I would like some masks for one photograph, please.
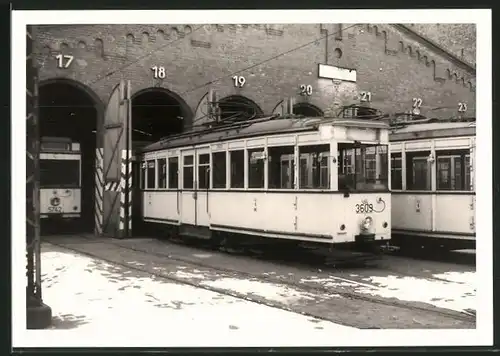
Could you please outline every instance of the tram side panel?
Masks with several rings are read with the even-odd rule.
[[[392,192],[392,224],[393,229],[401,229],[419,231],[432,231],[432,215],[433,211],[432,204],[432,194],[424,194],[400,192]]]
[[[144,191],[144,220],[154,223],[181,224],[207,226],[214,230],[237,232],[281,238],[333,243],[347,243],[353,241],[353,236],[358,234],[364,219],[369,216],[374,220],[370,229],[376,240],[390,240],[390,194],[380,194],[352,193],[348,198],[337,192],[314,193],[288,192],[210,191],[207,196],[209,204],[199,198],[196,202],[193,197],[194,191],[185,191],[181,199],[176,198],[182,194],[178,191]],[[206,213],[209,219],[207,224],[199,218]],[[194,209],[199,209],[195,217]]]
[[[475,240],[475,209],[474,162],[474,128],[468,123],[437,123],[421,125],[411,125],[395,133],[391,145],[392,187],[392,213],[393,231],[401,241],[437,242],[450,248],[459,248],[471,245]],[[405,138],[407,134],[417,135],[423,139],[395,140]]]
[[[144,221],[168,224],[208,227],[212,230],[279,238],[330,243],[344,243],[364,239],[389,240],[391,228],[391,201],[386,182],[388,149],[386,144],[379,144],[374,133],[372,138],[365,130],[354,128],[348,133],[364,139],[367,145],[355,146],[344,138],[347,133],[340,127],[343,143],[328,139],[323,142],[318,134],[305,133],[297,137],[298,142],[308,137],[311,144],[293,145],[295,135],[270,136],[265,147],[262,138],[234,141],[227,144],[212,144],[211,151],[205,146],[148,152],[143,158],[141,179],[143,192]],[[336,184],[340,173],[351,178],[350,188],[338,191]],[[363,181],[359,181],[365,164],[372,174]],[[203,178],[211,165],[211,184]],[[169,165],[172,159],[179,160],[181,164]],[[336,163],[344,161],[345,167]],[[170,181],[175,176],[175,185]],[[300,164],[293,164],[297,158]],[[345,156],[342,160],[337,154]]]
[[[471,194],[447,194],[439,194],[434,196],[436,202],[435,205],[435,223],[434,227],[435,231],[455,232],[458,239],[461,235],[475,233],[474,219],[475,213],[475,196]],[[438,214],[437,212],[443,212]]]

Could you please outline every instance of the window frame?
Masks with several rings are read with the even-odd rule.
[[[427,150],[423,151],[414,151],[406,152],[406,191],[420,191],[424,192],[433,191],[433,167],[432,167],[434,163],[429,162],[429,157],[431,154],[431,150]],[[427,169],[427,182],[428,188],[419,188],[417,189],[413,187],[414,185],[413,180],[414,182],[414,160],[423,161],[425,160]]]
[[[210,189],[211,187],[211,153],[205,148],[199,148],[201,149],[196,149],[196,159],[195,163],[196,167],[195,188],[197,190],[205,191]],[[200,168],[204,167],[203,168],[208,168],[208,181],[206,187],[200,188]],[[205,155],[208,156],[208,162],[206,163],[200,163],[200,157]]]
[[[397,191],[403,190],[403,153],[401,152],[390,152],[390,180],[391,178],[390,190],[399,190]],[[393,177],[393,171],[396,171],[394,170],[399,170],[400,186],[399,188],[394,188],[393,183],[394,182]],[[393,164],[394,161],[399,161],[399,168],[395,168]]]
[[[228,150],[226,149],[212,149],[211,153],[210,164],[211,162],[210,177],[211,175],[210,182],[210,189],[221,191],[222,190],[227,190],[228,188],[229,183],[228,176],[228,165],[229,157]],[[224,187],[214,187],[215,180],[214,176],[215,170],[215,161],[214,156],[219,154],[223,154],[225,159],[224,162],[225,162],[223,175],[224,177]]]
[[[327,141],[320,141],[302,142],[296,145],[297,149],[296,156],[297,168],[296,172],[297,176],[297,190],[310,192],[311,191],[333,191],[334,187],[334,181],[332,178],[332,168],[333,166],[331,158],[332,146],[332,142],[337,145],[340,141],[335,140],[331,140]],[[327,150],[319,152],[322,158],[327,157],[326,161],[328,186],[325,188],[304,188],[301,183],[302,163],[303,158],[306,158],[306,166],[312,166],[312,157],[311,153],[301,152],[304,147],[311,147],[314,146],[327,146]],[[313,169],[311,168],[307,178],[311,181],[314,186],[314,176]],[[324,167],[320,161],[319,168],[319,180],[321,183],[321,171]],[[324,152],[326,155],[322,156]]]
[[[440,149],[435,151],[436,181],[435,180],[436,187],[436,191],[441,192],[468,192],[472,191],[470,177],[470,149]],[[440,178],[439,159],[443,159],[441,158],[449,159],[450,165],[450,188],[440,188],[439,186]],[[461,189],[453,188],[457,186],[456,181],[456,161],[460,162],[460,180],[459,185]],[[469,164],[466,164],[468,160]]]
[[[167,190],[180,190],[180,175],[181,177],[180,168],[180,155],[176,152],[172,152],[174,153],[169,152],[169,153],[166,158],[167,158]],[[176,187],[172,187],[171,174],[173,174],[173,170],[171,170],[170,163],[171,165],[171,160],[176,160],[177,166],[176,173],[175,171],[176,177]]]
[[[181,164],[182,178],[181,176],[182,185],[181,189],[184,190],[196,190],[196,186],[195,182],[196,176],[196,153],[193,149],[189,149],[184,151],[183,151],[181,155]],[[185,180],[186,176],[185,172],[186,168],[191,168],[192,172],[191,187],[186,187],[185,184]],[[188,164],[184,163],[187,157],[192,157],[192,162]]]
[[[157,172],[156,174],[157,168],[157,163],[156,159],[151,157],[152,158],[146,159],[146,180],[145,189],[148,190],[156,190],[157,188]],[[150,166],[149,168],[150,163],[154,163],[153,172],[153,183],[151,188],[150,185],[150,180],[149,182],[150,176],[149,178],[150,170]]]
[[[297,153],[296,144],[285,143],[283,144],[278,144],[268,145],[266,155],[265,164],[267,167],[267,173],[265,178],[267,182],[266,185],[268,191],[291,191],[296,190],[296,159]],[[287,148],[291,148],[292,153],[280,154],[279,159],[279,187],[270,187],[271,179],[271,172],[272,156],[271,152],[275,149],[284,149]],[[290,173],[289,177],[291,181],[291,188],[282,188],[283,173],[282,169],[283,157],[288,157],[287,162],[288,162],[287,166]]]
[[[228,190],[240,190],[245,189],[246,175],[247,168],[246,165],[246,150],[243,148],[232,148],[228,150],[229,160],[228,164],[229,163],[228,167],[229,175]],[[235,187],[233,187],[232,162],[231,158],[234,152],[239,152],[243,153],[242,166],[243,169],[241,186]]]
[[[160,190],[164,190],[168,189],[168,161],[166,156],[161,156],[156,158],[156,189]],[[160,166],[160,161],[164,161],[164,171],[165,171],[163,179],[164,179],[164,187],[161,187],[160,184],[161,180],[162,180],[160,176],[161,175]]]

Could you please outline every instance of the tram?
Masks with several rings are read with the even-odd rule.
[[[169,137],[141,149],[137,157],[140,165],[141,217],[145,223],[163,225],[177,236],[204,239],[215,239],[230,235],[243,239],[249,237],[291,240],[326,245],[367,247],[385,244],[391,239],[391,200],[389,188],[389,126],[383,122],[372,120],[286,116],[272,116],[241,122],[215,124]]]
[[[392,244],[400,247],[431,246],[447,250],[475,248],[476,231],[475,218],[476,210],[475,189],[476,185],[475,170],[475,154],[476,128],[475,119],[437,120],[424,119],[395,124],[390,135],[392,202]]]
[[[79,218],[81,214],[81,159],[80,144],[68,138],[52,137],[41,137],[40,147],[40,217],[44,219],[72,219]]]

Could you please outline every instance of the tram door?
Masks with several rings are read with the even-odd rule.
[[[181,208],[181,223],[185,224],[203,226],[209,226],[209,202],[208,198],[210,183],[210,156],[209,147],[195,150],[185,150],[181,152],[182,162],[182,175]]]

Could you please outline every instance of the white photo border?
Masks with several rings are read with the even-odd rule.
[[[11,135],[12,189],[11,193],[12,229],[12,347],[173,347],[182,346],[191,347],[230,346],[236,347],[299,346],[334,347],[446,346],[493,345],[493,283],[492,206],[492,125],[491,10],[465,9],[419,10],[395,10],[183,10],[169,11],[151,10],[22,11],[12,11],[12,75],[11,80],[12,114]],[[138,330],[130,329],[130,334],[114,335],[103,334],[99,337],[77,337],[62,330],[26,330],[25,287],[26,283],[25,238],[26,231],[24,198],[25,194],[26,164],[26,114],[25,93],[26,73],[25,64],[26,46],[25,34],[27,25],[62,24],[157,24],[162,23],[174,24],[279,23],[475,23],[477,32],[476,114],[477,120],[477,177],[476,206],[482,211],[476,215],[477,237],[476,257],[477,293],[477,321],[476,330],[363,330],[337,334],[329,340],[304,340],[293,332],[283,333],[270,333],[267,340],[256,340],[249,335],[235,339],[216,340],[209,331],[204,335],[187,335],[171,340],[165,337],[165,329],[158,325],[158,333],[139,334]],[[53,310],[57,310],[57,305],[49,305]]]

